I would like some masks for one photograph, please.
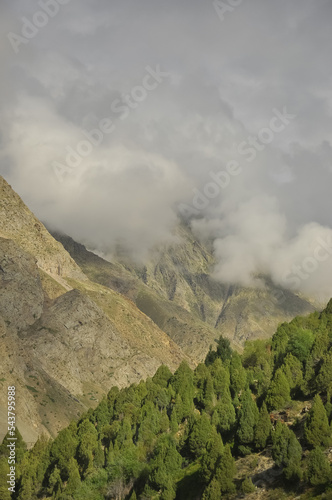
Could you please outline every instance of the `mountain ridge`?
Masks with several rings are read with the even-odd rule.
[[[63,245],[92,281],[98,282],[128,297],[163,330],[188,354],[194,352],[200,360],[204,359],[210,344],[214,344],[221,334],[229,339],[234,347],[241,351],[246,340],[258,338],[270,338],[280,322],[291,319],[298,314],[307,314],[317,309],[311,302],[285,289],[275,286],[269,278],[262,277],[265,281],[265,288],[246,288],[217,281],[210,276],[215,262],[212,254],[204,244],[196,241],[189,228],[181,224],[176,230],[177,242],[154,250],[145,264],[139,265],[121,256],[115,256],[109,261],[86,249],[84,245],[76,242],[69,236],[56,232],[52,233]]]
[[[178,346],[126,297],[99,284],[91,282],[60,243],[55,240],[40,221],[36,218],[5,180],[0,178],[0,345],[6,356],[0,367],[0,407],[5,408],[6,385],[16,385],[19,396],[17,407],[18,421],[26,442],[34,442],[41,433],[54,436],[57,432],[89,407],[95,406],[113,384],[122,387],[153,374],[161,363],[165,363],[174,371],[184,358],[194,367],[195,362],[183,353]],[[0,433],[6,433],[6,412],[0,411]]]

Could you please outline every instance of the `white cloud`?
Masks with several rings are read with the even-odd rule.
[[[194,188],[203,189],[211,171],[218,172],[231,160],[239,161],[242,170],[218,196],[211,201],[193,224],[195,230],[213,239],[218,262],[216,273],[219,279],[251,284],[258,273],[269,273],[277,283],[284,284],[284,273],[311,255],[318,233],[323,235],[331,229],[331,132],[332,126],[330,57],[332,41],[331,25],[332,5],[328,0],[262,1],[244,2],[221,23],[210,2],[182,0],[173,5],[150,0],[117,2],[84,0],[78,3],[72,0],[32,39],[15,54],[6,37],[7,31],[20,32],[22,15],[31,18],[38,7],[38,1],[20,0],[1,4],[0,28],[3,37],[0,52],[2,66],[1,93],[1,157],[0,170],[40,218],[105,253],[121,241],[141,257],[155,244],[170,237],[171,228],[177,221],[176,207],[181,203],[191,204]],[[51,163],[64,160],[67,147],[75,147],[84,137],[81,129],[93,129],[106,116],[114,120],[115,128],[61,184],[54,175]],[[237,146],[269,123],[273,109],[286,107],[298,117],[250,162],[238,154]],[[123,120],[110,109],[114,99],[122,99],[145,78],[147,64],[171,74]],[[332,294],[328,281],[332,268],[330,258],[300,283],[299,288],[306,293]]]

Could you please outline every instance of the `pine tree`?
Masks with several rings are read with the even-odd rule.
[[[296,480],[302,477],[301,467],[302,449],[293,431],[291,430],[285,425],[278,421],[275,430],[272,434],[272,440],[273,444],[272,449],[272,456],[277,466],[283,466],[283,472],[287,480]]]
[[[222,497],[221,488],[219,483],[215,477],[211,482],[205,489],[202,498],[202,500],[220,500]]]
[[[85,419],[80,423],[78,430],[79,445],[77,454],[78,458],[78,462],[82,469],[85,475],[93,469],[93,464],[94,456],[98,448],[98,434],[96,428],[89,420]]]
[[[230,376],[231,386],[233,397],[236,395],[239,396],[246,386],[247,380],[247,376],[246,371],[242,365],[241,357],[238,353],[234,352],[231,359],[230,368]]]
[[[302,385],[303,379],[302,368],[302,364],[296,357],[289,353],[286,357],[283,364],[282,368],[281,368],[286,377],[293,395],[299,390]]]
[[[315,362],[314,360],[310,355],[306,363],[305,368],[303,380],[301,389],[303,393],[307,396],[309,396],[315,392],[316,391],[317,383],[317,379],[315,371]]]
[[[285,467],[283,473],[287,480],[293,480],[297,481],[302,479],[301,461],[302,455],[302,448],[300,444],[293,431],[290,430],[288,446],[287,453],[287,460],[285,463]]]
[[[223,338],[225,337],[220,336],[217,346],[217,354],[218,358],[220,358],[223,363],[227,362],[231,358],[232,354],[232,350],[230,346],[230,342],[229,339]]]
[[[193,380],[193,372],[187,363],[183,361],[178,368],[171,379],[170,383],[178,396],[180,396],[182,401],[182,413],[181,420],[189,416],[193,408],[194,389]]]
[[[208,374],[204,384],[204,388],[202,402],[205,409],[210,412],[211,409],[215,406],[216,402],[216,396],[214,390],[214,385],[213,380],[210,374]]]
[[[203,480],[207,485],[211,480],[211,479],[215,474],[216,468],[223,454],[224,448],[221,436],[214,430],[211,438],[209,442],[207,443],[206,452],[203,456],[201,462],[201,475]]]
[[[62,483],[60,471],[56,465],[55,467],[49,478],[48,485],[49,483],[49,492],[55,496],[55,498],[57,494],[62,491],[62,487],[63,485]]]
[[[264,402],[260,410],[259,416],[255,430],[255,434],[254,443],[256,448],[260,450],[265,448],[272,429],[271,421],[270,420],[270,416],[267,410],[265,402]]]
[[[161,365],[157,370],[155,374],[152,378],[153,382],[163,388],[167,388],[168,384],[172,377],[172,373],[169,368],[165,365]]]
[[[189,448],[191,452],[196,458],[200,456],[205,452],[207,443],[211,439],[212,433],[212,427],[208,417],[203,414],[194,424],[191,432],[189,438]]]
[[[249,446],[254,442],[255,429],[259,416],[259,412],[256,404],[252,397],[250,390],[246,389],[241,399],[241,407],[239,411],[238,425],[237,434],[237,438],[240,445],[244,445],[245,448]]]
[[[211,346],[208,354],[206,357],[205,363],[207,366],[211,365],[216,361],[214,360],[219,359],[223,362],[227,362],[231,358],[232,354],[232,350],[230,346],[230,341],[220,336],[218,342],[216,351],[213,351]]]
[[[310,355],[313,359],[317,361],[318,360],[322,358],[328,352],[330,341],[329,337],[329,333],[327,329],[321,326],[320,326],[318,330],[316,333],[314,342]]]
[[[243,481],[241,485],[241,492],[245,495],[247,495],[254,492],[255,491],[255,487],[253,483],[252,482],[251,478],[247,477],[243,480]]]
[[[59,432],[51,447],[51,457],[54,462],[58,464],[60,470],[65,476],[67,473],[67,469],[70,458],[74,457],[77,449],[78,442],[77,438],[75,434],[76,426],[74,426],[71,428],[69,427]]]
[[[279,368],[276,372],[268,390],[266,400],[267,407],[271,410],[278,409],[282,408],[285,404],[291,400],[290,393],[290,387],[287,379],[283,371]]]
[[[212,416],[212,422],[217,428],[219,432],[223,435],[229,432],[233,427],[236,421],[236,415],[234,406],[232,402],[231,397],[229,393],[225,393],[220,399],[218,403],[214,409]]]
[[[106,398],[104,397],[95,410],[93,415],[93,419],[92,421],[97,424],[97,430],[100,432],[103,427],[108,424],[109,424],[110,418],[110,413],[107,402]]]
[[[32,449],[25,453],[25,454],[17,469],[18,475],[17,473],[19,488],[18,500],[24,500],[31,497],[31,496],[39,491],[42,485],[47,470],[50,464],[50,451],[51,443],[45,435],[42,435],[37,441]]]
[[[75,459],[71,457],[68,467],[68,479],[66,487],[66,494],[72,495],[79,487],[81,484],[81,478],[79,472],[78,465]]]
[[[214,389],[216,395],[218,399],[222,396],[225,392],[230,393],[230,376],[229,369],[223,365],[220,359],[218,357],[210,368],[210,372],[213,379]]]
[[[272,350],[274,354],[274,358],[276,366],[280,366],[284,357],[286,353],[287,346],[289,341],[289,324],[283,322],[277,329],[276,333],[272,336]]]
[[[327,458],[324,454],[320,448],[315,448],[309,453],[308,466],[308,478],[312,486],[316,486],[323,485],[329,483],[332,479],[332,472],[330,464]]]
[[[170,421],[167,414],[166,410],[164,410],[161,415],[160,418],[160,432],[163,433],[168,432],[168,431],[170,427]]]
[[[232,493],[235,491],[234,478],[236,470],[235,465],[235,461],[231,453],[230,446],[226,445],[218,465],[217,465],[215,478],[217,479],[220,485],[221,492],[226,494],[228,493]]]
[[[269,344],[263,340],[253,340],[255,341],[246,342],[242,358],[242,362],[246,370],[248,382],[258,396],[265,394],[271,380],[272,374],[272,358]]]
[[[171,436],[167,435],[162,435],[158,441],[154,451],[154,458],[151,465],[151,471],[149,477],[149,482],[153,489],[157,491],[161,491],[161,498],[174,499],[175,497],[175,493],[174,484],[177,476],[181,469],[182,459],[181,455],[177,451],[175,442]]]
[[[331,430],[329,426],[327,415],[323,404],[321,399],[319,395],[316,395],[314,399],[312,407],[308,415],[307,419],[305,423],[304,433],[307,444],[312,447],[326,447],[330,445],[331,441]]]
[[[310,351],[313,345],[314,341],[314,335],[312,331],[308,329],[298,328],[291,334],[287,347],[287,351],[290,352],[302,362],[304,362],[308,359]]]
[[[332,348],[329,353],[325,354],[323,357],[323,363],[317,378],[317,386],[321,392],[328,392],[332,383]]]

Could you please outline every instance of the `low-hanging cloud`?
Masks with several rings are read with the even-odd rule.
[[[331,236],[331,133],[332,127],[331,68],[330,64],[332,3],[325,0],[298,0],[292,1],[252,0],[231,11],[221,23],[212,2],[180,1],[173,5],[150,0],[113,2],[88,0],[63,2],[56,15],[26,43],[21,44],[16,54],[7,33],[22,33],[22,18],[33,21],[35,12],[42,8],[40,2],[19,0],[2,4],[0,17],[2,80],[0,171],[44,222],[105,253],[110,253],[119,245],[130,250],[136,258],[144,259],[153,246],[172,239],[172,231],[181,216],[181,206],[191,207],[190,221],[196,234],[212,240],[217,261],[214,273],[218,280],[252,286],[262,286],[259,275],[269,274],[276,284],[324,299],[332,294],[332,257],[329,252]],[[111,131],[73,166],[65,163],[69,151],[76,151],[92,130],[99,130],[105,119],[112,121]],[[229,179],[216,190],[205,188],[222,172],[231,172]],[[155,87],[147,78],[147,68],[167,74]],[[285,109],[292,118],[283,128],[273,119]],[[54,169],[54,162],[64,165],[61,182]],[[202,196],[199,209],[192,204],[195,196]],[[116,112],[118,105],[126,106],[128,112]],[[255,152],[244,154],[244,144]]]

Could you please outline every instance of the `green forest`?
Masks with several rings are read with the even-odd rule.
[[[60,432],[53,441],[41,436],[32,449],[28,450],[21,437],[17,442],[17,488],[12,497],[3,480],[0,487],[0,499],[26,500],[39,498],[92,500],[109,499],[215,500],[248,496],[260,487],[257,474],[252,474],[258,459],[273,460],[272,469],[275,479],[271,487],[267,479],[263,498],[319,498],[332,499],[332,469],[331,465],[332,427],[332,299],[325,310],[280,325],[271,340],[248,341],[241,355],[232,350],[228,340],[220,337],[216,350],[210,349],[205,361],[193,370],[183,361],[174,374],[163,364],[153,377],[124,389],[113,387],[95,409],[88,412]],[[0,473],[3,478],[8,472],[6,438],[0,448]]]

